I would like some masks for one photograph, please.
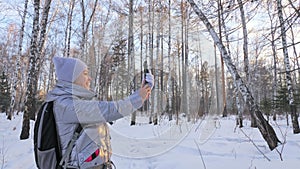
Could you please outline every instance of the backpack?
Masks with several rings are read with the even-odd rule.
[[[59,137],[57,131],[55,118],[53,110],[53,101],[49,102],[44,102],[40,108],[38,112],[37,118],[34,127],[34,151],[36,166],[40,169],[63,169],[63,163],[62,159],[66,159],[64,157],[69,156],[69,154],[82,129],[81,125],[78,126],[73,136],[72,142],[71,139],[68,146],[69,151],[63,157],[62,154]]]

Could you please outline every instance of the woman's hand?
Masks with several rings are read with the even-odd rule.
[[[147,84],[145,85],[141,88],[140,87],[139,94],[142,98],[143,102],[148,99],[151,93],[151,87]]]

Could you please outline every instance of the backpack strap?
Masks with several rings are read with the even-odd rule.
[[[76,129],[71,140],[69,141],[66,151],[61,160],[59,164],[61,167],[62,165],[64,169],[67,168],[67,164],[71,153],[73,147],[81,132],[83,128],[82,128],[81,124],[79,124]]]

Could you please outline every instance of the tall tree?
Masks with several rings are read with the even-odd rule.
[[[172,48],[171,39],[172,30],[171,21],[171,0],[168,0],[168,50],[167,54],[168,60],[167,68],[168,72],[167,92],[167,106],[166,104],[168,114],[169,116],[169,120],[170,122],[173,118],[171,117],[174,115],[175,109],[175,99],[174,81],[174,77],[170,76],[173,74],[174,70],[171,69],[171,46]],[[173,64],[174,66],[174,61]],[[174,60],[174,57],[173,58]]]
[[[277,87],[278,89],[277,80],[278,82],[277,76],[278,78],[277,71],[277,67],[278,63],[276,48],[276,37],[275,39],[276,33],[276,29],[277,29],[276,25],[276,21],[275,17],[272,12],[273,10],[274,12],[272,2],[268,2],[267,9],[268,16],[270,20],[270,36],[271,36],[270,40],[269,40],[271,44],[271,48],[273,60],[273,78],[274,76],[273,82],[273,86],[272,84],[273,90],[273,97],[272,101],[273,99],[274,101],[277,96]],[[276,108],[274,103],[272,108],[273,112],[273,120],[276,120]]]
[[[69,4],[69,9],[67,19],[67,24],[65,30],[65,35],[64,46],[63,55],[67,57],[71,56],[70,55],[70,44],[72,27],[73,13],[75,5],[75,0],[71,0]]]
[[[149,55],[146,56],[146,63],[149,57],[150,60],[149,69],[154,70],[153,67],[154,69],[154,1],[152,0],[148,0],[148,41],[149,47],[148,49]],[[154,104],[151,104],[150,114],[149,123],[149,124],[153,123],[154,109]],[[151,103],[155,102],[154,101],[154,95],[151,95],[150,102]],[[153,70],[152,73],[155,73]],[[155,89],[155,86],[154,87]]]
[[[40,28],[39,25],[39,16],[40,0],[34,0],[34,13],[32,33],[30,45],[30,50],[29,67],[27,81],[27,86],[25,100],[25,107],[26,111],[24,111],[22,129],[20,137],[21,140],[29,138],[29,132],[30,128],[29,123],[29,118],[34,119],[34,113],[28,113],[34,111],[35,112],[36,107],[35,101],[34,84],[38,83],[37,82],[37,79],[33,79],[36,77],[36,60],[38,52],[37,53],[38,47],[38,36]]]
[[[223,58],[220,52],[221,64],[221,68],[222,88],[222,95],[223,107],[223,111],[222,113],[223,117],[227,117],[228,111],[227,113],[227,108],[226,103],[227,105],[226,97],[225,80],[224,62]],[[223,14],[223,6],[221,0],[218,0],[218,17],[219,33],[220,40],[222,43],[222,24],[224,28],[225,26]],[[225,32],[226,34],[226,31]]]
[[[187,40],[187,29],[188,9],[187,3],[185,1],[181,1],[181,49],[182,73],[182,93],[182,112],[188,114],[188,110],[187,95],[187,72],[188,62],[188,58],[187,53],[188,55]],[[189,115],[188,116],[189,118]]]
[[[160,54],[159,58],[160,62],[160,69],[159,67],[160,73],[160,82],[159,86],[160,88],[158,98],[157,100],[159,101],[159,109],[158,113],[163,112],[164,110],[164,103],[162,98],[164,97],[164,93],[160,91],[165,91],[164,86],[164,74],[165,76],[164,67],[164,30],[165,12],[166,8],[164,4],[163,5],[161,1],[159,3],[160,12],[159,10],[159,23],[160,21],[159,28],[160,32],[159,30],[160,50]]]
[[[289,96],[289,102],[291,113],[291,114],[293,129],[294,134],[300,133],[297,110],[295,103],[294,96],[294,90],[292,85],[292,81],[290,67],[288,52],[287,46],[286,31],[285,24],[283,16],[283,9],[281,0],[277,0],[277,4],[278,14],[280,25],[282,42],[285,68],[286,78],[286,82],[288,90]]]
[[[21,64],[20,66],[21,58],[20,60],[22,53],[22,47],[24,35],[25,25],[25,21],[27,13],[28,4],[28,0],[25,0],[24,5],[24,11],[22,17],[22,22],[21,26],[19,42],[17,58],[15,62],[15,71],[13,72],[12,87],[13,87],[12,90],[11,96],[10,107],[9,114],[12,115],[13,115],[16,99],[16,98],[18,87],[19,82],[20,78],[20,74]]]
[[[41,23],[39,23],[39,19],[40,0],[34,0],[34,12],[33,25],[31,41],[30,46],[30,50],[29,67],[27,81],[27,86],[25,100],[25,109],[28,111],[24,111],[23,120],[22,130],[21,132],[20,139],[25,139],[29,138],[29,130],[30,128],[29,123],[29,119],[30,119],[34,120],[37,107],[36,106],[36,96],[38,80],[39,74],[38,76],[38,71],[40,68],[41,64],[40,59],[41,61],[41,52],[44,46],[46,33],[46,29],[48,21],[48,15],[50,10],[51,0],[46,0],[44,5],[42,14]],[[40,28],[41,25],[41,30]],[[39,40],[37,39],[40,38]]]
[[[248,48],[248,34],[246,22],[246,18],[244,10],[244,5],[242,1],[243,0],[237,0],[240,11],[241,19],[242,23],[243,35],[243,46],[244,64],[244,70],[246,77],[245,83],[249,86],[250,86],[251,78],[250,80],[249,65]],[[257,127],[255,119],[253,116],[253,114],[250,114],[251,118],[251,127]],[[247,109],[249,108],[248,102],[246,100],[245,104],[246,103],[244,107]]]
[[[222,57],[223,57],[229,71],[233,77],[235,82],[239,89],[245,101],[248,101],[250,106],[250,113],[253,113],[257,121],[258,128],[260,131],[263,137],[266,141],[268,145],[271,150],[275,149],[278,145],[279,140],[273,128],[263,116],[257,105],[254,101],[254,99],[250,91],[241,78],[232,62],[231,58],[229,56],[225,47],[218,36],[208,19],[195,3],[193,0],[188,0],[188,1],[194,10],[194,12],[198,15],[199,19],[203,22],[214,41],[217,46],[222,53]]]
[[[135,75],[135,69],[134,52],[134,43],[133,26],[133,20],[134,16],[133,5],[133,0],[129,0],[129,13],[128,17],[129,21],[128,38],[128,72],[130,72],[130,75]],[[129,125],[135,125],[136,121],[136,112],[134,112],[131,116],[131,124]],[[131,93],[131,92],[135,90],[136,86],[135,82],[131,82],[131,87],[129,92]]]
[[[94,2],[91,14],[86,21],[86,9],[84,0],[81,0],[80,3],[82,15],[81,30],[81,34],[82,38],[80,44],[80,57],[85,60],[87,61],[86,54],[86,49],[88,30],[89,30],[92,19],[93,18],[97,7],[98,1],[99,0],[95,0],[95,2]]]
[[[0,106],[3,106],[1,107],[0,108],[0,112],[6,112],[7,116],[7,117],[10,121],[12,117],[11,116],[8,112],[10,97],[10,85],[9,83],[7,74],[3,70],[0,75]]]

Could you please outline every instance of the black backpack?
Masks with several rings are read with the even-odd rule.
[[[63,168],[60,164],[62,158],[62,154],[60,144],[60,142],[57,130],[56,125],[55,117],[53,111],[53,101],[49,102],[47,102],[43,103],[43,104],[39,110],[36,121],[34,127],[34,150],[35,160],[36,164],[39,169],[61,169]],[[75,140],[77,139],[82,129],[81,125],[79,125],[76,130],[74,134],[75,135],[76,133],[76,137]],[[69,143],[70,147],[74,145],[74,143]]]

